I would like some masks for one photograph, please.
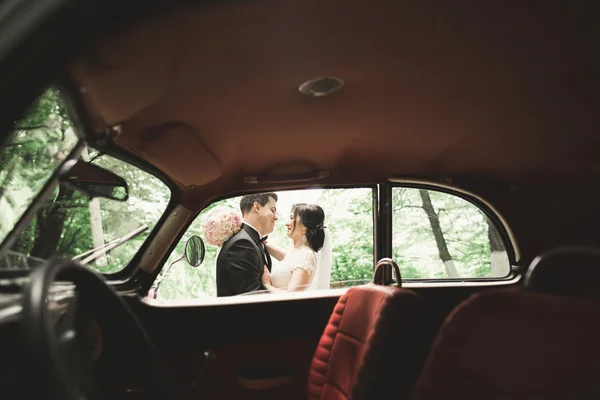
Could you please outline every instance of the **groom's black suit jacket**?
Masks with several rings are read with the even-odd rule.
[[[271,268],[271,259],[265,247],[262,243],[258,232],[246,224],[242,224],[241,230],[225,242],[218,256],[217,261],[216,270],[217,296],[232,296],[240,294],[264,289],[261,282],[265,264],[270,272]]]

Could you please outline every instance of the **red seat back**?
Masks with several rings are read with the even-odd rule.
[[[447,319],[433,345],[415,390],[413,400],[452,399],[470,400],[491,399],[567,399],[600,398],[600,303],[578,299],[533,293],[502,291],[493,291],[473,296],[455,310]]]
[[[426,341],[423,310],[420,297],[413,292],[405,289],[371,285],[350,288],[339,300],[316,350],[309,373],[308,398],[312,400],[402,398],[407,398],[412,391],[424,356]]]
[[[596,279],[600,266],[600,252],[589,248],[565,248],[544,254],[536,259],[529,268],[524,291],[499,290],[474,295],[454,310],[443,324],[425,364],[413,396],[413,400],[454,399],[468,400],[493,399],[583,399],[600,398],[600,282]]]

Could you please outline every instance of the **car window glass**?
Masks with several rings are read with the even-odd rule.
[[[372,188],[349,188],[347,189],[314,189],[278,192],[277,213],[278,218],[273,232],[269,234],[268,241],[289,250],[292,246],[291,240],[287,235],[285,224],[288,221],[292,205],[299,203],[319,204],[325,212],[325,224],[331,235],[332,264],[330,271],[330,288],[347,287],[365,283],[371,280],[374,262],[373,249],[373,241]],[[227,207],[232,210],[239,211],[240,197],[215,202],[201,212],[191,225],[169,258],[157,280],[160,284],[158,294],[158,299],[169,300],[196,299],[216,296],[216,257],[221,248],[207,243],[207,238],[202,229],[202,218],[217,207]],[[200,235],[206,244],[206,256],[204,262],[198,268],[191,268],[184,260],[177,262],[168,268],[172,262],[180,259],[183,253],[185,241],[193,235]],[[273,257],[273,271],[280,267],[281,263]]]
[[[510,271],[510,263],[502,237],[493,222],[475,205],[457,196],[448,193],[432,190],[395,187],[392,192],[393,234],[392,247],[394,260],[398,263],[403,279],[491,278],[506,277]]]
[[[57,187],[13,245],[7,256],[0,260],[0,268],[23,269],[38,265],[53,256],[74,258],[102,273],[114,273],[124,268],[137,251],[165,210],[170,197],[170,191],[164,183],[152,175],[128,163],[107,155],[100,155],[94,149],[84,148],[81,157],[83,161],[89,161],[113,172],[125,179],[129,187],[129,200],[122,202],[101,198],[91,199],[84,194],[62,185]],[[75,146],[78,140],[68,118],[67,110],[56,89],[48,89],[32,106],[24,118],[15,124],[14,131],[0,154],[0,240],[4,239],[56,169]]]
[[[77,144],[77,138],[71,127],[66,107],[62,101],[58,89],[48,89],[39,98],[35,100],[22,118],[14,124],[12,131],[0,151],[0,216],[0,241],[1,243],[15,226],[32,201],[42,189],[54,171]]]
[[[125,178],[129,187],[129,200],[122,202],[101,198],[90,199],[85,195],[63,186],[58,187],[50,198],[26,229],[12,248],[14,254],[45,260],[56,254],[75,259],[102,273],[114,273],[122,270],[133,257],[165,210],[170,197],[170,191],[164,183],[152,175],[132,165],[107,155],[96,158],[93,162]],[[93,158],[96,152],[90,152],[89,156]]]

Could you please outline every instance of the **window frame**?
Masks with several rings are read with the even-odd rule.
[[[162,182],[169,191],[169,200],[166,207],[161,216],[156,222],[146,238],[140,247],[126,265],[119,271],[108,274],[101,274],[109,281],[117,281],[119,289],[127,287],[127,283],[129,279],[134,277],[139,268],[138,268],[143,255],[148,249],[156,235],[160,230],[172,211],[179,203],[181,193],[174,182],[168,178],[168,176],[144,160],[133,154],[121,149],[118,151],[112,141],[102,146],[95,145],[91,147],[100,152],[99,156],[108,156],[114,158],[151,175]]]
[[[115,125],[111,127],[107,127],[100,132],[85,107],[81,96],[73,95],[79,93],[79,88],[72,79],[67,81],[55,82],[50,85],[56,87],[62,94],[75,134],[88,148],[92,148],[102,155],[110,156],[152,175],[159,180],[168,188],[170,195],[169,201],[164,211],[138,250],[124,268],[117,272],[109,274],[101,274],[120,294],[130,294],[139,293],[148,280],[153,281],[157,275],[150,275],[139,266],[158,234],[167,222],[172,212],[181,204],[182,190],[174,180],[161,170],[136,154],[116,144],[114,140],[121,125]],[[160,268],[156,268],[160,271],[164,265],[159,263]]]
[[[63,169],[65,164],[71,160],[78,158],[85,145],[80,139],[65,158],[55,169],[20,217],[13,228],[0,244],[0,257],[4,257],[19,237],[35,217],[38,210],[42,207],[44,203],[52,194],[55,189],[59,184],[59,172]],[[27,276],[32,272],[28,270],[0,270],[0,278],[5,278]]]
[[[379,239],[378,228],[380,221],[377,214],[379,198],[379,184],[358,185],[354,184],[342,185],[314,185],[303,187],[299,187],[293,186],[289,187],[267,188],[262,188],[258,190],[246,191],[238,191],[225,194],[203,202],[201,207],[190,216],[183,227],[176,236],[161,259],[157,267],[153,270],[151,276],[144,272],[144,277],[137,277],[138,286],[138,292],[143,296],[150,290],[163,269],[168,267],[168,261],[174,251],[188,231],[190,227],[207,207],[217,202],[232,198],[250,194],[269,192],[279,192],[318,189],[324,190],[331,189],[371,189],[372,197],[373,239],[373,260],[372,267],[374,271],[378,258],[377,259],[378,237]],[[139,254],[143,252],[141,248],[134,258]],[[347,288],[333,288],[332,290],[339,290]],[[141,273],[139,269],[136,273]],[[170,213],[164,212],[168,215]]]
[[[168,217],[170,213],[180,202],[181,192],[175,182],[170,179],[167,175],[145,160],[126,150],[115,145],[111,131],[106,131],[104,135],[97,137],[89,134],[90,121],[85,118],[86,114],[82,112],[82,104],[73,97],[69,86],[54,82],[46,86],[44,90],[53,88],[59,91],[60,99],[67,110],[73,131],[78,140],[73,148],[54,170],[17,222],[15,226],[0,243],[0,256],[4,256],[21,234],[33,220],[37,211],[52,194],[55,189],[60,185],[58,178],[60,172],[68,161],[78,159],[85,147],[93,149],[99,152],[99,156],[108,156],[121,161],[149,174],[162,182],[169,191],[169,203],[142,244],[128,263],[119,271],[107,274],[102,274],[117,290],[134,291],[138,288],[135,277],[141,259],[152,241]],[[0,278],[8,278],[26,276],[31,272],[27,270],[9,271],[0,270]],[[29,104],[38,99],[36,96]],[[0,146],[5,145],[1,141]]]
[[[466,278],[403,279],[404,287],[426,287],[501,286],[513,284],[519,281],[521,277],[517,264],[520,254],[516,241],[510,227],[499,211],[480,195],[455,186],[428,180],[400,178],[389,178],[387,182],[368,185],[340,185],[308,186],[303,188],[293,187],[287,187],[272,189],[262,188],[258,190],[230,193],[215,198],[207,202],[189,218],[185,226],[174,240],[160,263],[160,268],[156,268],[148,284],[148,290],[179,243],[188,231],[190,226],[206,208],[210,204],[230,198],[252,193],[259,193],[267,191],[281,192],[285,191],[319,189],[372,189],[373,243],[373,270],[378,260],[384,257],[392,257],[393,216],[391,208],[393,191],[394,187],[432,190],[461,198],[476,207],[487,217],[491,220],[499,233],[504,244],[511,268],[506,277]],[[348,288],[333,288],[328,291],[314,293],[318,297],[327,297],[330,291],[346,290]],[[392,281],[392,274],[390,268],[388,279]]]
[[[506,220],[494,206],[481,196],[468,190],[451,185],[438,182],[421,179],[405,178],[389,178],[386,184],[390,187],[389,192],[386,192],[388,206],[391,205],[393,188],[405,188],[422,189],[440,192],[460,198],[471,204],[481,211],[485,216],[491,220],[501,237],[509,260],[510,269],[508,274],[503,277],[470,278],[466,277],[454,278],[444,278],[416,279],[412,278],[404,279],[402,281],[408,283],[437,284],[441,283],[445,286],[459,286],[455,284],[462,282],[493,284],[495,282],[499,284],[503,284],[520,279],[520,275],[518,264],[520,257],[520,251],[514,235]],[[392,212],[390,211],[387,220],[390,226],[386,234],[385,240],[390,249],[392,249]]]

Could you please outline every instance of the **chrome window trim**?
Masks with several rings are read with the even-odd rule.
[[[339,297],[345,293],[349,288],[341,288],[339,289],[331,289],[319,291],[312,291],[285,293],[279,293],[259,295],[222,297],[214,297],[197,299],[177,300],[166,300],[144,298],[140,297],[138,300],[148,307],[167,308],[204,307],[226,306],[240,304],[253,304],[321,298]],[[512,285],[518,283],[522,278],[522,274],[517,274],[510,279],[491,281],[468,281],[428,282],[404,282],[402,288],[412,289],[444,287],[453,287],[457,288],[470,287],[502,287]]]

